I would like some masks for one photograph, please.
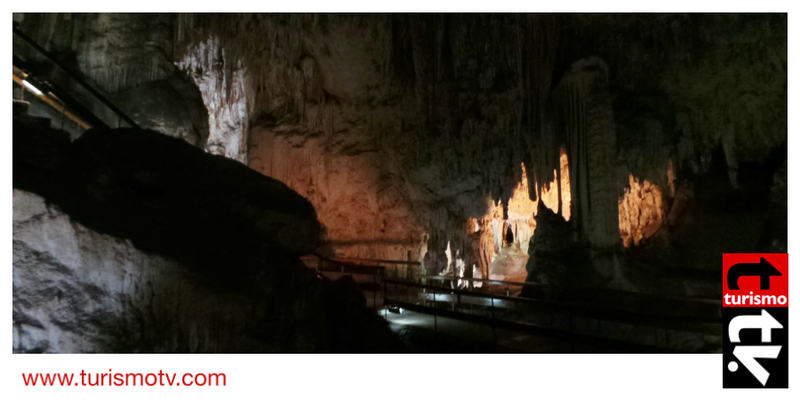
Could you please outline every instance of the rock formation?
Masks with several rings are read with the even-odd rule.
[[[302,351],[387,351],[403,349],[393,340],[384,322],[367,307],[363,294],[346,282],[321,280],[296,257],[318,248],[319,224],[311,204],[283,184],[222,156],[208,154],[182,141],[152,131],[129,129],[93,129],[72,143],[56,132],[15,118],[14,143],[15,228],[14,300],[15,308],[15,351],[102,352],[220,351],[225,352]]]

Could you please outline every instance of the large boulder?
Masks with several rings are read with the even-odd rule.
[[[209,270],[220,269],[233,272],[249,263],[253,254],[276,254],[298,255],[313,252],[319,244],[320,225],[311,203],[279,181],[263,175],[235,161],[207,153],[181,140],[152,131],[135,129],[91,129],[72,144],[48,130],[14,121],[14,187],[39,194],[78,221],[96,231],[129,239],[141,250],[171,257]]]
[[[217,352],[270,351],[269,342],[260,340],[248,332],[253,320],[254,303],[251,297],[220,291],[191,276],[180,263],[137,250],[128,241],[95,232],[74,221],[55,206],[47,205],[42,196],[14,189],[13,258],[13,351],[17,353],[179,352]]]
[[[18,353],[45,353],[278,352],[402,352],[402,344],[392,335],[384,321],[366,306],[366,301],[352,280],[332,281],[319,279],[299,261],[274,257],[261,261],[262,273],[248,275],[253,284],[248,290],[234,290],[210,281],[191,266],[137,249],[127,240],[96,232],[80,224],[36,194],[14,189],[13,261],[13,352]]]
[[[402,352],[402,343],[390,331],[386,322],[367,307],[364,296],[352,282],[326,280],[304,265],[297,255],[316,250],[320,228],[312,204],[283,184],[258,173],[237,162],[205,153],[178,139],[143,130],[92,129],[74,142],[48,129],[14,119],[14,352]]]

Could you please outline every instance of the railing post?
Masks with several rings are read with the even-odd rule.
[[[427,296],[423,296],[423,306],[427,306],[428,305]],[[422,293],[426,294],[428,293],[427,288],[423,287],[422,286],[421,291]],[[418,278],[418,284],[422,285],[422,278]]]
[[[60,126],[61,124],[60,130],[63,131],[64,129],[64,121],[66,109],[66,104],[62,101],[61,100],[62,113],[61,117],[61,121]]]
[[[436,311],[436,290],[434,286],[433,289],[433,296],[434,316],[434,324],[435,332],[438,338],[438,321]]]
[[[568,306],[568,315],[570,327],[570,336],[571,350],[574,354],[575,350],[575,338],[573,326],[573,310],[571,306]]]
[[[375,287],[373,285],[373,308],[377,314],[377,293],[379,289],[375,291]],[[376,272],[373,276],[373,284],[376,285],[378,284],[378,273]]]
[[[456,279],[457,277],[457,266],[454,260],[453,270],[452,275],[453,275],[453,279],[451,282],[451,288],[458,289],[458,280]]]
[[[387,292],[387,287],[388,283],[384,280],[382,280],[383,287],[384,291],[383,298],[383,305],[385,318],[388,322],[388,310],[386,306]]]
[[[491,301],[491,315],[492,325],[493,339],[493,343],[496,347],[497,345],[496,332],[496,327],[494,315],[494,299],[492,296]]]

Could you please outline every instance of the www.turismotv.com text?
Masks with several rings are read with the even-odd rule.
[[[161,370],[157,373],[114,373],[110,368],[108,372],[86,373],[83,369],[79,374],[71,373],[22,373],[22,378],[25,386],[152,386],[182,386],[186,387],[195,386],[227,386],[227,381],[225,373],[185,373],[180,376],[176,373],[165,373]]]

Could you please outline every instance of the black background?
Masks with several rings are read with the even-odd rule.
[[[788,307],[723,307],[723,320],[724,324],[723,343],[723,388],[788,388]],[[732,353],[736,345],[782,345],[778,358],[774,359],[758,358],[756,359],[770,374],[765,386],[762,385]],[[739,332],[741,343],[731,343],[728,333],[728,326],[733,318],[740,315],[760,315],[762,309],[771,314],[785,328],[772,330],[772,343],[761,343],[761,329],[744,329]],[[737,372],[730,372],[727,367],[730,361],[736,361],[739,365]]]

